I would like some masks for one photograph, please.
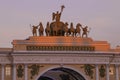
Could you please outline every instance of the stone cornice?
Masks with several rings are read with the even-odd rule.
[[[102,53],[104,52],[88,52],[72,51],[12,51],[14,52],[10,52],[12,53],[8,55],[9,54],[0,54],[0,63],[3,64],[9,64],[11,63],[16,64],[20,63],[21,64],[31,64],[35,63],[40,64],[120,64],[120,54],[118,53],[106,52]],[[12,63],[10,59],[12,58]]]
[[[10,64],[11,63],[10,56],[9,58],[8,54],[0,54],[0,64]]]
[[[48,52],[50,53],[45,52],[39,53],[41,52],[37,53],[34,52],[32,53],[18,54],[20,53],[22,52],[20,52],[17,54],[12,54],[14,59],[14,63],[25,63],[30,64],[35,63],[46,64],[50,63],[48,64],[120,64],[120,55],[116,54],[116,55],[111,53],[107,54],[103,53],[76,53],[78,52],[74,53],[65,53],[63,54],[59,53],[61,54],[57,53],[52,53]],[[109,61],[113,60],[112,61],[112,62]]]

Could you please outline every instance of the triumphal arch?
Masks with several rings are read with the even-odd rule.
[[[120,80],[120,48],[118,45],[116,49],[111,49],[110,44],[106,41],[98,41],[94,40],[88,35],[90,31],[89,27],[88,26],[84,26],[80,23],[76,24],[75,28],[73,23],[64,22],[60,20],[61,15],[65,6],[63,5],[60,12],[58,11],[52,14],[52,22],[47,22],[46,27],[43,27],[43,25],[41,21],[37,26],[35,25],[31,26],[33,35],[26,39],[22,40],[18,40],[16,39],[12,41],[13,48],[0,48],[0,80]]]

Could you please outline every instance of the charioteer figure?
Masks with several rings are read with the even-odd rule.
[[[63,11],[63,10],[65,7],[63,4],[61,7],[61,11],[59,12],[58,10],[56,13],[52,13],[52,18],[53,22],[51,23],[50,24],[50,28],[51,30],[50,35],[53,36],[64,36],[64,32],[63,28],[65,24],[63,23],[65,22],[60,21],[61,15]]]
[[[61,10],[60,14],[58,10],[57,12],[52,14],[52,20],[56,20],[56,22],[60,22],[61,15],[63,11],[63,10],[65,7],[64,5],[61,6]]]

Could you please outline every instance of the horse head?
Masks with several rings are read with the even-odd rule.
[[[75,26],[77,27],[75,28],[83,26],[79,23]]]

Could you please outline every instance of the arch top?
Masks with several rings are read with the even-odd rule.
[[[83,74],[80,73],[82,72],[77,72],[79,71],[72,69],[74,68],[64,67],[53,67],[55,68],[51,68],[45,71],[36,78],[36,80],[48,79],[49,77],[50,80],[54,80],[59,79],[60,80],[71,79],[80,80],[78,79],[83,80],[87,80]]]

